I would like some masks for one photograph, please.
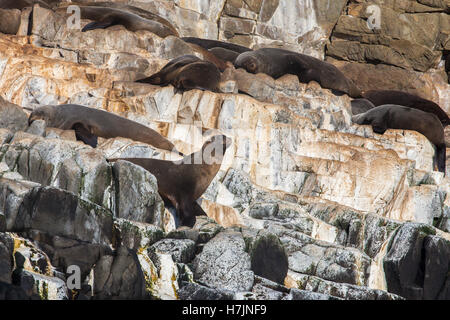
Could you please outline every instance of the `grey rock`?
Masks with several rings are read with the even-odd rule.
[[[196,222],[192,230],[196,230],[198,233],[197,243],[205,243],[217,235],[220,231],[224,230],[224,228],[218,224],[212,219],[207,217],[201,216],[200,216],[196,218]]]
[[[288,255],[283,245],[279,239],[275,234],[263,231],[253,238],[250,238],[247,242],[251,241],[248,252],[249,252],[251,259],[251,268],[255,275],[271,280],[278,283],[283,284],[288,271]]]
[[[245,251],[245,242],[240,233],[231,230],[227,230],[220,233],[207,243],[205,245],[202,252],[194,258],[193,264],[194,278],[201,283],[213,288],[224,289],[234,291],[250,291],[253,285],[254,278],[254,274],[251,270],[251,265],[250,256]]]
[[[448,284],[450,265],[450,241],[444,239],[437,236],[430,235],[425,238],[423,248],[425,252],[423,259],[424,263],[423,299],[430,300],[438,299],[440,297],[444,300],[445,292],[450,290],[449,283]]]
[[[302,290],[295,289],[291,289],[290,293],[289,294],[284,300],[339,300],[338,298],[330,296],[330,295],[313,292]]]
[[[232,292],[228,292],[224,290],[213,289],[196,283],[182,282],[178,294],[180,300],[232,300],[233,296]]]
[[[8,283],[5,283],[0,281],[0,300],[38,300],[41,298],[37,295],[33,295],[29,296],[21,287]]]
[[[157,181],[155,177],[143,168],[127,161],[117,161],[113,166],[113,172],[115,180],[116,200],[116,217],[135,221],[149,223],[153,224],[159,227],[163,227],[163,218],[164,204],[158,193]]]
[[[186,227],[180,227],[170,232],[166,235],[166,238],[177,239],[189,239],[197,243],[199,239],[199,235],[200,231],[198,230]],[[199,218],[197,218],[198,222]]]
[[[399,228],[390,245],[389,250],[383,260],[383,265],[386,277],[387,286],[389,291],[409,299],[421,299],[423,296],[423,288],[420,279],[424,279],[421,268],[422,251],[424,240],[431,229],[423,225],[412,223],[406,223]]]
[[[5,232],[6,230],[6,218],[5,214],[4,214],[0,212],[0,232]]]
[[[74,240],[83,241],[95,244],[110,244],[112,239],[113,221],[111,213],[104,209],[92,203],[85,201],[66,191],[50,187],[43,188],[34,188],[32,192],[27,194],[26,199],[23,200],[23,209],[19,211],[15,227],[18,230],[34,229],[39,230],[51,236],[58,236],[70,238]]]
[[[164,231],[160,228],[154,225],[150,224],[142,223],[119,218],[114,220],[115,233],[117,233],[116,237],[120,243],[130,249],[138,250],[138,249],[147,247],[162,239],[164,236]]]
[[[14,265],[12,254],[13,253],[14,241],[7,233],[0,233],[0,282],[11,283],[11,276]]]
[[[383,290],[371,289],[367,287],[343,283],[339,283],[325,280],[318,277],[293,273],[295,276],[296,281],[298,285],[298,289],[310,292],[315,292],[347,300],[403,300],[403,298],[397,295],[389,293]]]
[[[16,269],[13,276],[14,280],[14,284],[18,285],[20,287],[26,292],[28,296],[37,295],[43,300],[64,300],[68,299],[68,290],[65,282],[60,279],[55,277],[51,277],[39,274],[22,269]]]
[[[187,239],[163,239],[150,246],[149,250],[153,251],[157,251],[161,253],[171,254],[173,262],[182,263],[189,263],[194,257],[196,247],[195,246],[195,242],[191,240]]]
[[[11,103],[0,97],[0,128],[5,128],[11,130],[12,132],[21,131],[25,131],[28,126],[28,118],[27,114],[23,111],[21,107]]]
[[[39,136],[44,137],[46,132],[46,124],[44,120],[34,120],[26,131],[28,133]]]
[[[23,210],[29,206],[29,199],[33,197],[28,195],[33,192],[33,187],[39,186],[38,184],[20,181],[16,181],[4,178],[0,178],[0,211],[4,214],[6,222],[6,230],[11,231],[15,229],[23,229],[24,221],[17,221],[17,217]]]
[[[94,290],[96,299],[142,299],[146,297],[145,288],[145,279],[141,269],[137,256],[135,252],[123,246],[118,248],[116,255],[112,258],[109,256],[104,256],[98,265],[94,268]],[[98,280],[96,279],[96,275],[100,275]]]
[[[282,300],[285,295],[281,292],[266,287],[260,284],[255,284],[253,287],[252,292],[257,300]]]

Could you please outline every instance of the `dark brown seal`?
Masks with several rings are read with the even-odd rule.
[[[214,47],[207,50],[212,53],[218,58],[225,61],[228,61],[234,64],[234,63],[236,59],[239,55],[241,53],[232,50],[220,47]]]
[[[361,94],[360,90],[336,67],[328,62],[322,61],[313,57],[282,49],[276,48],[263,48],[258,50],[241,53],[236,59],[234,65],[237,68],[242,68],[251,73],[264,73],[276,79],[286,74],[290,74],[297,75],[300,82],[307,83],[311,81],[315,81],[325,88],[345,93],[352,97],[359,98]]]
[[[67,10],[67,6],[71,5],[75,5],[89,7],[87,6],[110,8],[117,9],[128,12],[138,15],[143,18],[161,23],[170,29],[171,29],[174,35],[178,36],[178,32],[176,28],[167,20],[155,13],[133,6],[122,3],[110,2],[84,2],[80,3],[80,1],[76,2],[77,1],[73,1],[69,3],[64,3],[60,4],[60,7],[56,10]]]
[[[160,149],[177,152],[174,145],[168,140],[152,129],[134,121],[128,119],[106,111],[80,105],[69,104],[63,105],[55,105],[43,106],[36,109],[30,114],[29,122],[40,119],[45,120],[47,126],[67,130],[75,130],[77,139],[95,148],[97,145],[97,137],[109,138],[122,137],[146,143]]]
[[[392,90],[370,90],[362,93],[362,96],[366,99],[370,100],[375,106],[378,106],[386,104],[391,104],[400,105],[412,108],[417,109],[435,114],[440,120],[444,126],[450,125],[450,119],[446,112],[441,109],[439,105],[431,101],[409,93],[400,91]]]
[[[206,49],[210,49],[212,48],[219,47],[234,51],[240,53],[246,52],[248,51],[252,51],[252,49],[239,45],[231,43],[215,40],[205,39],[193,37],[182,37],[181,39],[184,41],[188,43],[192,43],[200,46]]]
[[[351,101],[352,114],[355,115],[363,113],[368,111],[371,109],[376,107],[372,102],[364,98],[358,98],[360,99],[355,99]]]
[[[18,9],[4,9],[0,8],[0,32],[6,34],[11,34],[15,35],[18,31],[20,26],[21,20],[21,11]]]
[[[166,204],[174,207],[176,211],[175,219],[177,227],[181,225],[191,227],[195,224],[195,216],[205,214],[197,202],[196,202],[206,190],[219,170],[227,148],[230,146],[232,140],[223,135],[216,135],[207,141],[199,151],[186,156],[180,161],[168,161],[156,159],[140,158],[121,158],[107,159],[112,162],[122,160],[128,161],[140,166],[147,170],[156,177],[158,186],[158,191]]]
[[[39,0],[1,0],[0,3],[0,8],[5,9],[18,9],[20,10],[26,7],[31,7],[35,4],[39,4],[41,7],[45,8],[50,9],[50,7],[46,2]]]
[[[176,88],[182,90],[189,90],[194,89],[209,90],[217,93],[221,75],[219,70],[216,65],[208,61],[203,61],[198,57],[191,55],[183,55],[172,60],[167,64],[157,73],[147,78],[135,81],[141,83],[146,83],[165,86],[166,85],[171,84]]]
[[[382,135],[388,129],[396,129],[413,130],[422,134],[432,143],[436,146],[436,151],[435,162],[439,171],[445,173],[446,151],[444,129],[439,119],[435,114],[403,106],[388,104],[375,107],[364,113],[352,116],[352,121],[361,125],[371,125],[374,132]]]
[[[95,20],[82,28],[82,32],[101,28],[103,29],[115,25],[123,25],[128,30],[135,32],[139,30],[147,30],[163,38],[170,35],[177,36],[179,35],[171,28],[157,21],[144,18],[136,14],[119,9],[96,6],[80,6],[81,18],[86,19]]]

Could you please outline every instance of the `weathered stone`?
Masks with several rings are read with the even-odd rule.
[[[232,300],[233,294],[224,290],[219,290],[206,287],[195,283],[183,282],[179,291],[178,290],[178,295],[180,300]]]
[[[129,220],[154,224],[160,227],[163,227],[163,215],[164,205],[162,200],[158,193],[158,190],[156,178],[147,171],[141,167],[126,161],[118,161],[113,166],[113,171],[115,179],[116,203],[116,212],[118,218],[124,218]]]
[[[193,259],[195,251],[195,242],[191,240],[187,239],[162,239],[151,246],[149,250],[155,250],[162,253],[170,254],[174,262],[181,263],[189,263]]]
[[[14,264],[13,261],[13,252],[14,240],[6,233],[1,232],[0,235],[0,282],[11,284],[11,277]]]
[[[383,261],[387,284],[389,291],[409,299],[435,299],[441,290],[445,290],[446,275],[449,267],[448,259],[449,241],[432,235],[435,231],[428,226],[422,224],[406,223],[399,228],[391,243],[390,248]]]
[[[18,106],[9,102],[1,97],[0,98],[0,128],[8,129],[14,132],[19,131],[25,131],[28,126],[28,118],[26,113]]]
[[[245,244],[243,238],[239,233],[230,231],[223,231],[217,235],[205,245],[201,253],[195,257],[193,264],[194,278],[198,281],[212,288],[219,288],[234,291],[249,291],[253,285],[254,273],[250,270],[251,266],[250,256],[245,251]]]
[[[288,271],[288,256],[286,251],[282,244],[276,235],[266,232],[260,232],[254,237],[245,239],[248,244],[248,249],[251,259],[251,268],[255,275],[268,279],[281,284],[283,283]]]
[[[114,298],[119,299],[141,299],[145,297],[145,281],[144,276],[140,267],[140,264],[135,252],[122,246],[118,248],[117,255],[112,258],[112,259],[105,255],[102,259],[102,263],[95,267],[94,274],[99,275],[101,280],[98,282],[94,282],[94,289],[96,293],[96,297],[102,299],[110,299]]]
[[[58,278],[50,277],[43,275],[20,269],[16,269],[13,276],[15,284],[21,287],[29,296],[33,295],[37,295],[43,300],[64,300],[68,299],[67,287],[65,282]]]

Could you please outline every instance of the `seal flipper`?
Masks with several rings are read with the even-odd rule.
[[[80,123],[77,123],[73,125],[72,129],[75,130],[75,133],[77,140],[80,140],[94,148],[96,148],[98,143],[98,137],[94,135],[84,126]]]
[[[206,212],[204,211],[200,205],[200,204],[197,199],[193,204],[193,209],[196,217],[197,216],[207,216]]]

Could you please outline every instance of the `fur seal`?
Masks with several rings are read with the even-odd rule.
[[[9,34],[16,35],[20,27],[21,19],[21,11],[18,9],[4,9],[0,8],[0,32],[5,34]]]
[[[435,162],[439,171],[445,174],[446,150],[444,130],[440,120],[435,114],[403,106],[390,104],[386,104],[373,108],[366,112],[353,116],[352,121],[360,125],[371,125],[374,132],[382,135],[388,128],[395,129],[413,130],[422,134],[432,143],[436,146],[436,151]]]
[[[71,5],[75,5],[89,7],[100,7],[117,9],[129,12],[138,15],[143,18],[161,23],[171,29],[176,36],[178,36],[178,31],[169,21],[154,13],[137,7],[121,3],[111,2],[84,2],[80,3],[80,1],[76,2],[77,1],[73,1],[69,3],[64,3],[57,9],[62,9],[66,10],[67,6]]]
[[[128,30],[135,32],[139,30],[147,30],[163,38],[170,35],[177,36],[179,35],[171,28],[157,21],[144,18],[136,14],[119,9],[96,6],[81,6],[80,9],[82,19],[95,20],[92,22],[87,24],[82,30],[82,32],[101,28],[104,29],[114,25],[123,25]]]
[[[191,227],[196,223],[195,215],[206,215],[196,201],[204,193],[219,170],[227,148],[231,145],[231,139],[223,135],[216,135],[206,141],[200,150],[184,157],[182,161],[169,161],[156,159],[142,158],[119,158],[107,159],[111,162],[122,160],[128,161],[140,166],[147,170],[156,177],[158,186],[158,191],[167,206],[173,206],[176,211],[175,219],[177,226],[186,226]]]
[[[232,50],[220,47],[214,47],[209,49],[208,50],[208,51],[215,55],[218,58],[224,61],[226,61],[230,62],[234,64],[234,63],[236,59],[239,55],[241,53]]]
[[[166,86],[171,83],[176,88],[182,90],[189,90],[194,89],[209,90],[217,93],[221,75],[219,70],[216,65],[208,61],[203,61],[197,57],[192,55],[183,55],[172,60],[167,64],[157,73],[147,78],[138,80],[135,82]]]
[[[252,50],[246,47],[239,45],[231,43],[215,40],[205,39],[193,37],[182,37],[181,39],[187,43],[190,43],[195,44],[202,47],[206,49],[210,49],[212,48],[219,47],[234,51],[240,53],[246,52],[248,51],[252,51]]]
[[[391,104],[400,105],[407,107],[416,109],[435,114],[440,120],[444,126],[450,125],[450,119],[446,112],[441,109],[439,105],[431,101],[409,93],[400,91],[392,90],[370,90],[362,93],[362,97],[370,101],[376,106],[387,104]]]
[[[61,105],[51,105],[39,107],[30,113],[29,122],[40,119],[45,120],[47,126],[67,130],[75,130],[77,139],[95,148],[97,145],[97,137],[107,138],[122,137],[146,143],[160,149],[171,151],[179,153],[171,142],[154,130],[139,123],[106,111],[80,105],[72,104],[65,104]]]
[[[33,7],[34,4],[40,4],[38,5],[44,8],[50,9],[50,7],[46,2],[39,0],[1,0],[0,3],[0,8],[3,9],[17,9],[21,10],[26,7]]]
[[[355,115],[366,112],[376,107],[372,102],[364,98],[358,98],[360,99],[355,99],[351,101],[352,114]]]
[[[324,88],[334,90],[345,93],[352,97],[357,98],[361,96],[360,90],[336,67],[330,63],[315,58],[310,56],[278,48],[263,48],[253,51],[241,53],[236,59],[234,65],[237,68],[242,68],[251,73],[264,73],[276,79],[286,74],[293,74],[298,76],[300,82],[305,83],[315,80]]]

